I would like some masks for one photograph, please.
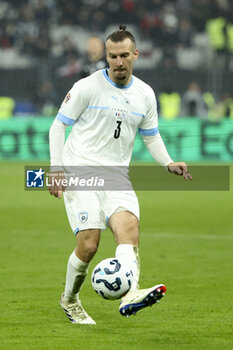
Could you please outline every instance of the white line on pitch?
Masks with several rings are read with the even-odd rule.
[[[233,235],[229,234],[230,235],[224,235],[218,234],[220,235],[212,234],[199,234],[201,233],[194,234],[186,233],[188,234],[174,233],[166,233],[148,232],[141,232],[141,235],[144,236],[150,236],[150,238],[169,238],[188,239],[197,239],[216,240],[223,240],[221,239],[227,240],[231,240],[233,239]]]

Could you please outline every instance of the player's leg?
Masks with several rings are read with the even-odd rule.
[[[91,317],[86,314],[81,305],[79,298],[79,292],[83,284],[87,274],[89,263],[93,257],[98,247],[101,229],[105,228],[106,224],[101,218],[100,212],[101,210],[101,199],[103,196],[101,192],[89,191],[66,191],[64,194],[64,200],[67,214],[72,231],[75,233],[77,245],[75,250],[71,255],[68,261],[67,270],[65,290],[61,298],[61,305],[71,322],[76,323],[95,324]]]
[[[134,278],[132,284],[131,291],[139,288],[138,284],[139,280],[140,268],[139,247],[139,220],[135,215],[130,212],[126,211],[122,211],[113,214],[110,218],[108,224],[110,228],[113,233],[117,246],[116,251],[116,257],[125,261],[130,268],[133,273]]]
[[[81,303],[79,299],[79,292],[83,284],[87,274],[88,270],[89,264],[96,252],[98,248],[100,237],[100,229],[89,229],[85,230],[79,231],[76,237],[77,247],[71,255],[68,261],[66,278],[65,291],[62,295],[61,300],[61,305],[68,317],[72,323],[87,324],[95,324],[94,320],[88,315],[82,307]]]
[[[88,270],[89,264],[96,252],[99,244],[100,236],[100,229],[90,229],[78,232],[76,236],[76,241],[77,243],[76,248],[70,256],[68,261],[67,268],[66,280],[65,291],[65,296],[68,301],[71,302],[76,300],[79,292],[87,274]]]
[[[139,258],[138,254],[139,232],[139,225],[137,217],[131,213],[126,211],[119,212],[112,215],[109,221],[109,225],[114,235],[117,245],[116,256],[125,260],[132,270],[134,277],[134,285],[127,294],[121,301],[119,311],[124,316],[129,316],[146,307],[152,305],[160,300],[165,295],[166,287],[162,284],[156,285],[151,288],[145,289],[137,289],[137,285],[139,276]],[[138,258],[138,264],[134,264],[136,263]]]

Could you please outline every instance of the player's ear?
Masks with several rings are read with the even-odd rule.
[[[133,56],[133,60],[136,61],[139,55],[139,50],[136,48],[134,51]]]

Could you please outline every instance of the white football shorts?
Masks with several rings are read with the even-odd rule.
[[[123,211],[128,211],[134,214],[139,220],[139,206],[138,199],[134,191],[66,191],[64,194],[64,200],[67,214],[70,225],[75,235],[81,230],[92,229],[107,229],[108,221],[112,214]]]

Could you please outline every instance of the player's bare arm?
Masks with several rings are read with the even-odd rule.
[[[183,176],[183,177],[186,181],[188,179],[192,180],[192,177],[188,170],[188,167],[186,163],[182,162],[173,162],[168,165],[168,171],[176,175]]]
[[[64,186],[64,182],[61,180],[65,179],[64,175],[65,174],[61,171],[57,172],[51,172],[49,178],[49,190],[50,194],[57,198],[61,199],[62,195],[62,192],[65,192],[66,186]]]

